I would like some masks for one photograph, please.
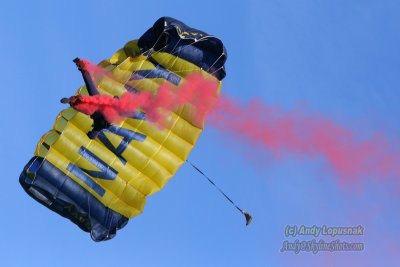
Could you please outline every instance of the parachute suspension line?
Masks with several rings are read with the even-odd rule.
[[[236,205],[233,200],[224,193],[209,177],[202,171],[192,163],[190,161],[186,160],[187,163],[189,164],[198,172],[204,177],[208,180],[208,182],[216,188],[232,205],[245,216],[246,221],[246,225],[249,225],[252,219],[252,216],[247,212]]]

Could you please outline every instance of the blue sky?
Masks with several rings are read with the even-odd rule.
[[[241,1],[111,1],[3,1],[0,5],[1,58],[2,128],[0,139],[1,148],[2,190],[0,197],[1,218],[0,265],[7,266],[294,266],[397,266],[399,259],[399,188],[382,180],[368,180],[356,185],[339,186],[336,177],[323,160],[290,155],[279,161],[273,160],[261,153],[257,156],[262,164],[254,164],[248,155],[252,148],[236,142],[211,128],[207,128],[189,158],[210,176],[242,207],[254,214],[254,222],[245,228],[243,218],[201,177],[187,165],[183,166],[165,189],[150,198],[143,214],[135,218],[111,241],[96,243],[76,226],[33,201],[24,192],[18,182],[19,173],[32,155],[39,138],[52,127],[55,117],[63,107],[59,102],[60,98],[73,94],[83,82],[72,61],[77,56],[96,62],[108,57],[130,40],[137,39],[161,16],[172,16],[191,26],[217,36],[223,41],[228,51],[227,76],[223,84],[223,93],[243,103],[256,98],[270,105],[280,106],[289,110],[299,104],[367,137],[378,130],[398,145],[400,130],[400,74],[400,1],[313,1],[309,0]],[[280,252],[283,241],[292,239],[284,236],[285,225],[351,226],[362,225],[365,229],[364,235],[357,237],[339,237],[344,241],[364,242],[366,248],[361,252],[331,252],[307,253]],[[311,237],[298,237],[305,241]]]

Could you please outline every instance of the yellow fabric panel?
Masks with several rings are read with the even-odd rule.
[[[221,86],[221,82],[213,76],[199,67],[189,62],[171,54],[163,52],[157,52],[151,55],[157,62],[170,71],[184,78],[188,75],[192,74],[195,72],[200,72],[205,79],[211,80],[217,83],[219,92]],[[189,105],[185,105],[180,112],[180,116],[184,119],[191,122],[191,123],[199,128],[203,128],[204,127],[203,123],[198,124],[198,122],[192,121],[193,110]],[[182,78],[181,83],[186,82]]]
[[[62,170],[66,170],[69,163],[72,163],[82,168],[96,170],[89,162],[78,154],[79,148],[83,146],[97,155],[101,155],[101,159],[110,166],[118,171],[118,175],[115,180],[110,181],[97,178],[96,182],[106,189],[106,194],[101,197],[94,193],[94,196],[107,206],[128,217],[138,214],[143,209],[145,202],[145,195],[143,191],[148,194],[155,190],[154,188],[145,188],[146,182],[137,187],[133,187],[132,183],[128,183],[132,175],[135,174],[135,170],[126,166],[123,166],[113,153],[108,150],[100,143],[94,140],[90,140],[85,133],[81,131],[71,123],[65,124],[61,119],[61,123],[55,123],[56,130],[62,130],[62,134],[57,139],[55,143],[51,144],[50,150],[46,156],[47,160]],[[92,192],[90,188],[78,178],[69,173],[68,176],[88,190]],[[65,128],[57,129],[61,124]],[[129,196],[122,192],[130,192]],[[113,200],[115,198],[119,199],[119,201]],[[137,170],[136,174],[140,174]]]
[[[160,64],[166,68],[170,71],[182,77],[186,77],[188,75],[201,71],[202,75],[206,78],[209,79],[214,80],[217,82],[219,82],[214,76],[203,70],[199,67],[185,60],[171,54],[164,52],[157,52],[151,55],[152,59],[153,58]]]
[[[139,40],[135,40],[128,42],[124,47],[116,52],[109,60],[105,60],[98,64],[104,67],[110,64],[119,64],[128,57],[136,57],[140,56],[140,50],[137,44]]]
[[[141,55],[140,50],[138,46],[138,40],[133,40],[131,41],[130,41],[125,45],[123,49],[124,49],[125,53],[128,57],[134,57],[139,56]]]
[[[69,108],[62,111],[58,116],[52,130],[45,134],[40,141],[35,152],[38,156],[44,157],[72,179],[83,187],[106,206],[121,214],[130,218],[141,213],[146,202],[146,197],[158,191],[166,184],[185,161],[200,135],[202,131],[202,124],[198,125],[191,120],[192,111],[189,106],[184,106],[171,114],[165,128],[161,129],[147,121],[129,118],[124,120],[116,126],[146,135],[144,142],[132,140],[121,155],[127,162],[125,164],[97,138],[93,140],[86,135],[92,128],[93,120],[88,116]],[[141,55],[136,40],[128,43],[108,59],[99,64],[113,73],[96,80],[100,93],[111,95],[120,96],[127,91],[126,84],[140,91],[149,91],[155,93],[161,84],[168,82],[162,78],[140,79],[131,79],[133,71],[142,70],[153,70],[157,67],[145,56]],[[89,176],[99,185],[106,190],[102,197],[80,179],[67,170],[68,164],[73,164],[82,169],[98,171],[96,167],[79,153],[81,146],[93,153],[108,166],[114,169],[118,173],[114,180],[107,180]],[[184,77],[196,71],[201,72],[204,77],[220,82],[215,78],[195,65],[168,53],[153,52],[150,56],[161,65],[181,78],[181,83],[185,82]],[[115,148],[123,141],[123,137],[113,133],[105,132],[107,138]],[[87,94],[86,86],[81,86],[76,93]],[[172,83],[168,83],[174,87]]]
[[[146,151],[137,148],[136,144],[139,144],[136,142],[132,142],[127,148],[122,155],[125,159],[129,159],[126,168],[121,168],[120,172],[129,172],[128,177],[138,177],[131,182],[131,184],[135,184],[135,187],[142,188],[141,192],[145,192],[146,195],[152,194],[162,188],[160,185],[161,184],[154,182],[162,178],[156,176],[154,177],[143,171],[143,167],[147,162],[149,155],[145,153]],[[76,127],[80,129],[86,126],[82,123],[88,123],[82,118],[85,117],[91,121],[91,120],[88,116],[81,113],[78,113],[77,115],[71,118],[70,123],[73,123]],[[155,162],[151,164],[155,168],[159,170],[157,175],[166,176],[171,175],[171,173],[167,171],[160,165]],[[116,143],[120,143],[122,138],[119,136],[109,133],[105,134],[108,136],[110,141],[114,140]],[[136,131],[135,129],[125,122],[122,122],[120,126],[123,128]],[[132,178],[127,178],[126,181],[130,181]]]
[[[100,93],[102,94],[106,94],[116,96],[120,96],[124,91],[121,90],[121,88],[124,88],[122,84],[110,78],[104,78],[99,82],[97,87]]]
[[[52,147],[53,148],[63,153],[68,160],[72,163],[82,168],[96,171],[97,169],[85,159],[78,154],[77,152],[81,146],[83,146],[92,152],[97,155],[101,155],[101,159],[109,166],[117,170],[124,168],[121,164],[119,160],[115,160],[116,158],[114,154],[107,150],[104,146],[99,143],[94,141],[90,141],[87,143],[77,131],[69,127],[63,131],[63,133]],[[102,179],[97,179],[96,182],[106,189],[107,192],[112,192],[113,194],[118,196],[123,190],[126,184],[126,180],[128,180],[128,177],[122,177],[120,171],[115,180],[110,181]],[[144,195],[137,190],[138,199],[144,199]],[[76,135],[76,138],[72,137]],[[134,203],[130,203],[130,204],[134,205]]]
[[[140,202],[138,197],[134,194],[130,195],[133,199],[128,206],[121,198],[116,196],[110,191],[106,190],[105,194],[101,198],[89,187],[82,181],[69,172],[65,172],[65,174],[83,187],[99,200],[105,205],[111,207],[118,207],[118,212],[127,216],[131,217],[141,213],[145,204],[146,199],[144,197]],[[69,163],[70,163],[70,159],[67,158],[72,156],[65,151],[66,146],[61,146],[61,150],[53,147],[51,147],[49,152],[46,156],[46,159],[55,166],[61,170],[66,170]]]

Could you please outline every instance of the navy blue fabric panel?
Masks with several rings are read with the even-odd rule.
[[[189,61],[212,74],[220,80],[221,80],[226,76],[224,65],[227,58],[227,52],[222,42],[217,38],[199,30],[189,27],[183,23],[175,19],[167,17],[162,17],[144,34],[140,37],[138,44],[143,53],[150,53],[154,50],[167,52]]]
[[[226,60],[226,57],[220,55],[209,51],[201,47],[201,43],[205,43],[208,41],[202,41],[195,44],[197,45],[189,45],[194,41],[183,40],[185,41],[180,41],[178,45],[174,45],[177,41],[172,42],[167,45],[167,50],[169,50],[175,55],[186,60],[195,64],[215,76],[220,80],[221,80],[225,77],[225,73],[221,74],[221,67],[222,69]]]
[[[180,81],[180,77],[160,67],[155,68],[157,69],[149,70],[140,70],[133,72],[131,77],[130,80],[139,80],[149,78],[162,78],[170,82],[175,85],[178,85]]]
[[[19,180],[21,185],[28,194],[40,203],[64,217],[68,218],[83,230],[91,233],[91,236],[94,241],[101,241],[111,239],[116,235],[116,231],[127,224],[128,218],[106,207],[81,186],[45,159],[38,157],[33,157],[28,163],[21,174]]]
[[[94,177],[109,180],[114,180],[116,177],[118,173],[117,171],[102,160],[95,154],[88,149],[82,146],[81,146],[79,150],[79,154],[97,168],[101,171],[97,171],[82,169],[83,170],[90,175]]]
[[[89,187],[96,192],[99,196],[103,196],[105,193],[105,189],[103,188],[98,184],[90,177],[87,175],[85,171],[84,171],[80,168],[72,163],[69,163],[66,169],[78,178],[83,182]]]

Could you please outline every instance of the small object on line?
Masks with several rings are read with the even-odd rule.
[[[192,163],[190,161],[186,160],[187,164],[188,163],[196,170],[208,180],[229,202],[238,210],[245,216],[246,222],[246,226],[249,225],[252,220],[252,217],[247,211],[243,210],[234,203],[219,187],[206,175],[197,167]]]

